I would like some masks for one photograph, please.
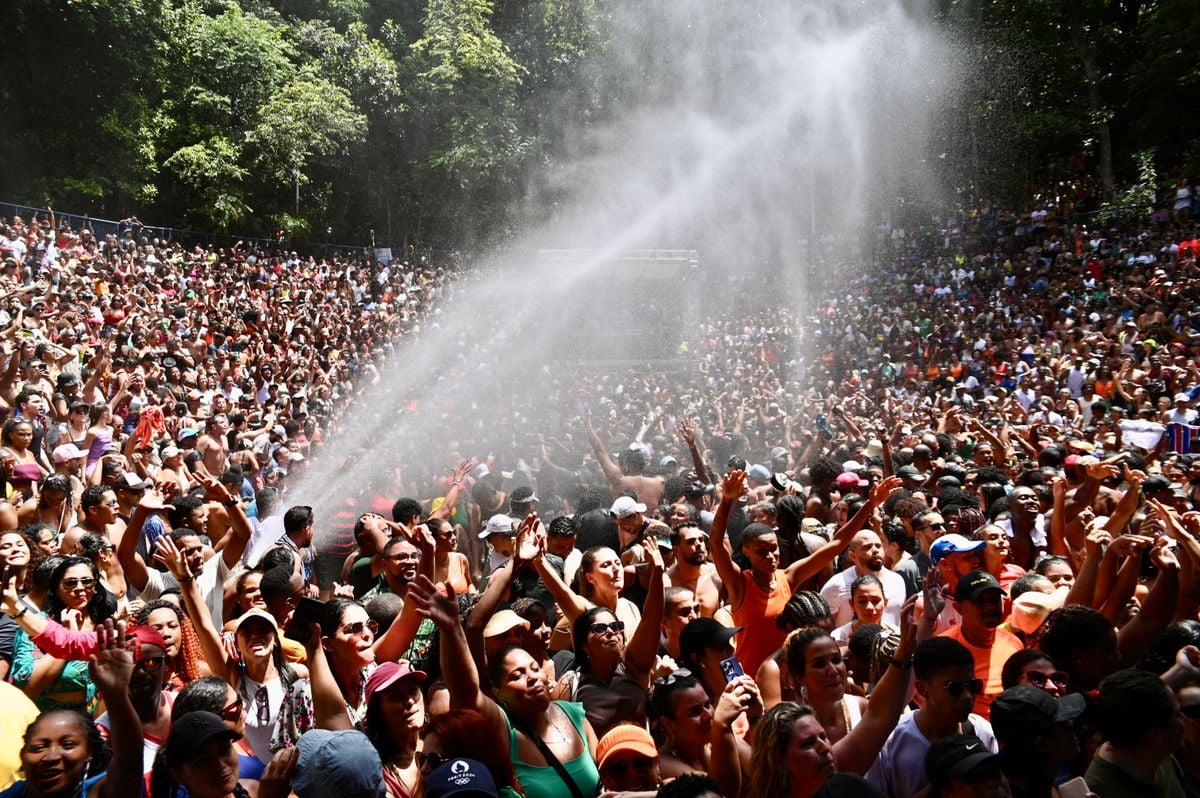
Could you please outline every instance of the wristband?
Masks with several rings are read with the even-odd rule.
[[[29,606],[22,602],[21,610],[12,616],[13,620],[18,620],[24,616],[29,610]]]
[[[194,581],[194,577],[187,577],[185,578],[177,578],[176,581],[180,584],[189,584]]]
[[[890,658],[890,664],[902,670],[910,670],[913,666],[913,659],[911,656],[902,661],[894,658]]]
[[[223,502],[223,504],[226,508],[231,509],[239,505],[240,503],[240,499],[235,497],[230,497],[229,499]]]

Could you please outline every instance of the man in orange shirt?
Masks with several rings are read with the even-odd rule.
[[[959,579],[954,592],[954,604],[961,617],[961,623],[938,634],[960,641],[972,654],[975,661],[975,675],[983,684],[982,692],[977,692],[973,712],[985,718],[989,718],[991,701],[1003,691],[1001,673],[1004,665],[1010,656],[1023,648],[1021,641],[1015,635],[997,628],[1005,619],[1004,603],[1005,593],[996,577],[984,571],[971,571]]]

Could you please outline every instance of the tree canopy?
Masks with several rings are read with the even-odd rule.
[[[555,198],[530,182],[569,150],[566,131],[605,116],[634,86],[601,86],[613,20],[623,6],[606,0],[18,0],[6,4],[7,46],[0,57],[1,198],[104,215],[137,213],[213,229],[262,233],[281,226],[297,237],[365,241],[373,228],[383,244],[419,240],[473,247],[503,234],[522,213],[547,213]],[[1200,73],[1190,45],[1200,33],[1200,5],[1190,0],[941,0],[933,21],[962,44],[968,65],[954,125],[945,126],[943,149],[953,155],[959,178],[986,192],[1016,194],[1029,174],[1083,165],[1103,176],[1109,187],[1137,177],[1147,151],[1160,176],[1200,172],[1200,136],[1192,122],[1200,95]]]

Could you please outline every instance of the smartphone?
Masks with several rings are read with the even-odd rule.
[[[1084,778],[1078,777],[1066,782],[1059,786],[1059,791],[1061,798],[1086,798],[1091,791]]]
[[[285,629],[285,636],[306,646],[311,636],[311,624],[319,622],[324,610],[325,602],[305,596],[299,599],[296,607]]]
[[[745,675],[744,671],[736,656],[722,660],[720,663],[721,670],[725,677],[727,683],[734,681],[738,677]]]

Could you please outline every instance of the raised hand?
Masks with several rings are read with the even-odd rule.
[[[291,794],[291,780],[298,762],[299,750],[295,746],[278,750],[262,774],[257,791],[258,798],[288,798]]]
[[[1171,538],[1163,537],[1157,540],[1150,550],[1150,558],[1153,565],[1161,571],[1179,571],[1180,563],[1173,550]]]
[[[147,490],[139,500],[137,505],[151,511],[160,511],[165,509],[164,499],[161,493],[157,490]]]
[[[3,591],[2,600],[0,600],[0,610],[11,618],[17,614],[21,608],[20,594],[17,586],[18,578],[15,574],[7,577],[3,586]]]
[[[696,429],[696,423],[688,419],[683,419],[677,424],[677,429],[683,439],[689,446],[695,443]]]
[[[423,575],[419,575],[416,580],[409,585],[407,599],[413,601],[418,614],[433,621],[440,629],[452,629],[460,623],[459,609],[453,588],[450,584],[446,583],[447,592],[445,595],[438,591],[433,582]]]
[[[156,547],[156,555],[167,566],[170,573],[182,584],[193,579],[195,575],[191,570],[188,562],[172,539],[168,535],[164,535],[159,538]]]
[[[722,499],[726,501],[735,502],[746,494],[746,471],[736,470],[727,474],[722,481]]]
[[[125,640],[125,623],[115,624],[112,619],[108,619],[97,630],[97,652],[89,657],[89,674],[101,693],[106,696],[118,695],[127,691],[134,666],[134,640]]]
[[[942,587],[939,568],[931,567],[927,572],[924,582],[923,589],[924,616],[934,619],[938,618],[945,607],[946,601]]]
[[[888,498],[901,489],[904,481],[898,476],[892,476],[883,480],[871,488],[870,492],[869,501],[876,506],[882,506]]]

